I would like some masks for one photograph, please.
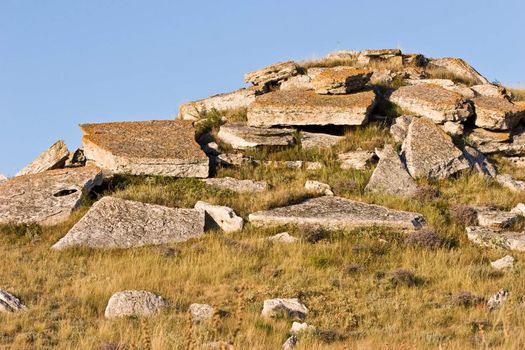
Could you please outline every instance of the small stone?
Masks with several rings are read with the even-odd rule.
[[[500,174],[502,175],[497,175],[496,180],[499,184],[515,192],[525,192],[525,182],[523,181],[517,180],[513,178],[510,174]]]
[[[454,75],[463,79],[467,81],[471,81],[477,84],[489,84],[489,81],[466,62],[460,58],[440,58],[438,59],[431,59],[429,63],[431,66],[438,67],[444,69]]]
[[[298,170],[302,168],[304,164],[304,162],[299,160],[297,161],[266,161],[263,163],[267,166],[275,168],[283,168],[291,170]]]
[[[315,332],[316,328],[316,327],[306,324],[308,323],[293,322],[290,331],[291,334],[310,333]]]
[[[504,228],[509,226],[513,224],[517,220],[518,214],[515,213],[502,211],[484,207],[474,207],[477,213],[478,225],[485,227]]]
[[[393,123],[390,128],[390,132],[396,142],[400,143],[403,142],[407,134],[408,130],[409,127],[414,117],[409,115],[404,115],[398,117],[394,119]]]
[[[287,232],[284,232],[277,234],[268,238],[268,240],[273,241],[271,242],[286,243],[294,243],[298,241],[298,239],[292,236]]]
[[[506,300],[507,299],[509,295],[509,291],[505,289],[502,289],[498,291],[498,292],[491,296],[487,302],[487,306],[489,310],[489,311],[493,311],[500,307]]]
[[[231,177],[226,177],[222,178],[214,178],[202,179],[208,185],[240,193],[251,192],[263,192],[267,190],[268,186],[267,182],[263,181],[243,180],[236,179]]]
[[[223,154],[220,154],[212,158],[213,162],[218,165],[222,166],[231,167],[239,167],[243,165],[253,165],[257,162],[253,158],[246,156],[241,153],[227,153]]]
[[[364,170],[371,163],[375,156],[375,153],[370,151],[350,151],[342,154],[338,154],[338,159],[341,163],[341,169],[347,170],[349,169]]]
[[[499,85],[489,84],[481,84],[479,85],[475,85],[470,87],[471,91],[472,89],[476,95],[479,96],[491,97],[500,98],[510,99],[510,98],[509,94],[505,88]]]
[[[0,289],[0,312],[9,313],[14,313],[26,309],[26,306],[22,304],[20,300],[16,297],[10,293],[3,289]]]
[[[320,133],[302,132],[301,145],[301,149],[314,149],[329,148],[334,146],[345,138],[344,136],[340,136]]]
[[[274,83],[288,78],[294,76],[298,74],[298,67],[296,63],[292,61],[286,61],[273,64],[264,68],[250,72],[245,74],[244,79],[246,83],[250,83],[254,85],[263,85],[269,83]]]
[[[281,90],[285,91],[294,90],[313,90],[312,81],[312,77],[307,74],[303,74],[305,75],[301,75],[293,76],[281,82],[280,89]]]
[[[296,298],[285,299],[279,298],[274,299],[269,299],[264,301],[263,308],[261,315],[268,318],[288,318],[301,320],[305,319],[309,311],[307,307],[303,304]]]
[[[464,133],[464,125],[460,123],[455,122],[447,121],[440,127],[448,134],[454,136],[462,136]]]
[[[470,226],[466,228],[468,239],[474,243],[481,246],[493,248],[501,248],[509,250],[525,251],[525,233],[515,232],[503,232],[490,228],[475,226]]]
[[[189,313],[191,314],[192,320],[195,323],[203,322],[213,317],[215,313],[216,309],[211,306],[207,304],[200,304],[194,303],[189,306]]]
[[[518,203],[515,208],[514,208],[510,211],[513,213],[519,214],[517,215],[525,216],[525,204],[523,203]]]
[[[205,225],[206,229],[216,229],[221,228],[224,232],[229,233],[234,232],[242,230],[244,223],[243,219],[237,215],[231,208],[224,206],[214,205],[207,203],[203,201],[198,201],[195,205],[195,209],[204,211],[206,214],[206,223]]]
[[[305,189],[314,192],[323,194],[327,196],[333,196],[334,194],[328,184],[312,180],[307,180],[305,184]]]
[[[469,162],[471,168],[478,173],[484,176],[487,176],[493,178],[497,176],[497,171],[493,164],[491,164],[483,154],[476,149],[469,146],[465,146],[463,150],[464,155],[465,159]]]
[[[48,149],[37,157],[36,159],[23,169],[16,174],[16,176],[28,175],[40,173],[45,171],[64,167],[64,165],[69,155],[69,151],[63,140],[60,140],[55,143]]]
[[[282,350],[290,350],[295,349],[298,343],[298,339],[297,336],[293,335],[289,337],[282,346]]]
[[[217,136],[221,141],[230,145],[235,149],[247,149],[259,147],[283,147],[295,145],[294,130],[290,129],[279,129],[259,128],[247,126],[243,124],[226,124],[221,126]]]
[[[481,128],[498,131],[503,131],[512,129],[518,124],[525,114],[525,111],[507,100],[506,99],[490,97],[477,97],[471,100],[474,102],[476,113],[475,125]]]
[[[168,302],[162,297],[147,291],[128,290],[116,293],[111,296],[105,311],[105,317],[111,319],[125,317],[148,317],[156,314],[168,306]]]
[[[321,94],[346,94],[363,89],[365,85],[370,79],[372,72],[366,69],[351,67],[340,66],[338,67],[328,68],[323,70],[312,79],[312,85],[316,93]]]
[[[514,267],[515,260],[514,257],[510,256],[511,255],[506,255],[506,256],[500,259],[493,261],[490,263],[492,267],[498,270],[506,269]]]

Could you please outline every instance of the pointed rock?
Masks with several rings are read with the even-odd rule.
[[[393,123],[390,128],[390,132],[396,142],[400,143],[403,142],[406,137],[408,130],[409,127],[414,117],[409,115],[404,115],[398,117],[393,120]]]
[[[260,147],[281,147],[292,146],[295,144],[294,133],[294,129],[280,129],[260,128],[247,126],[243,124],[235,123],[237,124],[226,124],[221,126],[217,136],[221,141],[230,145],[235,149],[241,149],[241,150]]]
[[[225,206],[213,205],[209,203],[202,201],[198,201],[195,205],[195,209],[203,211],[206,213],[205,222],[205,229],[220,229],[227,233],[234,232],[242,230],[244,223],[243,219],[237,215],[231,208]]]
[[[168,302],[162,297],[147,291],[127,290],[128,291],[123,291],[113,294],[109,300],[105,312],[105,318],[110,319],[125,317],[147,317],[152,316],[160,312],[164,308],[168,307]]]
[[[460,58],[441,58],[437,59],[430,59],[430,65],[441,68],[445,70],[458,77],[470,82],[474,82],[476,84],[489,84],[490,82],[465,61]]]
[[[470,226],[466,228],[468,239],[474,243],[481,246],[493,248],[501,248],[509,250],[525,251],[525,233],[521,232],[504,232],[489,228],[477,226]]]
[[[469,146],[465,146],[463,150],[464,155],[465,159],[469,162],[471,168],[479,174],[493,178],[497,176],[497,171],[493,164],[491,164],[483,154],[474,148]]]
[[[35,174],[49,170],[55,169],[63,167],[69,155],[69,151],[63,140],[60,140],[55,143],[48,149],[37,157],[36,159],[23,169],[16,174],[16,176],[28,175]]]

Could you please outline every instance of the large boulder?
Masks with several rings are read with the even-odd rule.
[[[403,115],[394,119],[390,128],[390,133],[394,139],[395,141],[400,143],[403,142],[407,134],[408,130],[409,127],[414,117],[409,115]]]
[[[290,129],[281,129],[259,128],[253,127],[238,123],[226,124],[221,126],[217,136],[219,140],[230,145],[235,149],[245,149],[261,147],[283,147],[295,145],[294,130]]]
[[[244,79],[246,83],[250,83],[254,85],[262,85],[270,83],[276,83],[280,81],[296,75],[299,73],[299,68],[295,62],[291,61],[286,61],[273,64],[264,68],[250,72],[245,74]]]
[[[303,132],[301,134],[301,149],[314,149],[329,148],[334,146],[346,138],[343,136],[333,135],[321,133]]]
[[[513,224],[518,218],[518,214],[513,212],[509,212],[503,211],[488,207],[475,207],[477,214],[478,225],[483,227],[504,228],[509,226]]]
[[[316,198],[308,199],[298,204],[257,212],[249,215],[249,221],[256,226],[279,226],[286,225],[311,226],[323,228],[329,230],[338,230],[351,229],[362,227],[378,226],[396,229],[407,230],[413,230],[421,228],[424,225],[425,221],[422,215],[415,213],[396,210],[380,206],[351,200],[338,197],[326,196]]]
[[[432,66],[443,69],[445,71],[447,71],[451,74],[468,82],[472,82],[475,84],[489,84],[489,81],[466,62],[460,58],[440,58],[438,59],[431,59],[429,63]]]
[[[428,118],[417,118],[412,121],[409,127],[407,135],[402,146],[402,157],[404,157],[407,168],[412,177],[446,178],[460,171],[470,167],[469,163],[465,158],[463,152],[456,147],[449,136]]]
[[[515,127],[525,115],[525,110],[503,98],[491,97],[484,97],[483,96],[472,99],[475,105],[476,115],[475,125],[481,128],[498,131],[503,130],[509,130]]]
[[[172,208],[121,199],[113,197],[104,197],[97,202],[93,206],[81,220],[71,228],[69,232],[51,247],[58,250],[77,246],[101,249],[119,249],[186,241],[193,238],[202,237],[204,230],[205,216],[203,211],[192,209]]]
[[[109,319],[128,317],[147,317],[152,316],[160,312],[164,308],[169,306],[168,302],[162,297],[147,291],[128,290],[114,293],[109,300],[105,312],[105,317]]]
[[[98,166],[116,173],[139,175],[152,175],[182,177],[192,177],[203,178],[208,177],[209,169],[209,159],[195,140],[195,131],[190,121],[174,120],[164,120],[160,121],[122,122],[93,124],[84,124],[80,126],[84,134],[83,141],[85,155],[88,160],[93,160]]]
[[[478,96],[482,96],[499,98],[510,99],[510,95],[508,91],[502,86],[493,84],[482,84],[478,85],[474,85],[469,88]]]
[[[80,168],[52,170],[36,174],[16,177],[9,180],[0,182],[0,224],[25,224],[36,223],[42,225],[54,225],[67,220],[72,212],[80,206],[82,194],[90,191],[94,187],[103,183],[103,172],[94,165]]]
[[[475,128],[466,132],[466,136],[479,151],[485,154],[501,153],[505,153],[512,148],[511,143],[511,134],[508,132],[498,132],[486,130],[482,128]]]
[[[248,125],[259,127],[305,125],[362,125],[367,122],[369,113],[375,104],[376,97],[374,91],[368,91],[344,95],[319,95],[312,91],[299,90],[293,91],[275,91],[258,97],[248,110]]]
[[[436,85],[441,87],[447,90],[452,91],[458,93],[467,98],[472,98],[475,96],[475,92],[470,88],[462,84],[453,81],[449,79],[406,79],[405,82],[409,85],[420,85],[427,84]]]
[[[381,150],[376,150],[379,160],[378,164],[373,173],[365,189],[368,191],[408,197],[413,195],[417,191],[417,186],[413,178],[411,177],[402,161],[391,145],[387,145]]]
[[[267,190],[268,184],[264,181],[245,180],[241,180],[229,177],[225,177],[223,178],[210,178],[201,180],[208,185],[217,187],[222,189],[226,189],[231,191],[240,193],[251,192],[262,192]]]
[[[195,205],[195,209],[203,211],[206,215],[205,220],[205,227],[208,229],[220,229],[227,233],[234,232],[242,230],[244,225],[244,221],[241,217],[237,216],[233,209],[225,206],[213,205],[209,203],[202,201],[198,201]]]
[[[360,90],[364,88],[365,84],[369,81],[372,74],[372,71],[360,68],[341,66],[340,67],[328,68],[323,70],[312,79],[312,85],[316,93],[321,94],[346,94]]]
[[[278,298],[274,299],[268,299],[264,301],[261,316],[268,318],[288,318],[301,320],[301,321],[305,319],[309,311],[307,307],[296,298]]]
[[[473,109],[471,103],[460,94],[456,92],[450,91],[440,86],[431,84],[420,84],[422,85],[403,86],[392,93],[389,99],[405,110],[424,117],[431,119],[434,123],[441,124],[447,121],[464,121],[473,114]]]
[[[504,232],[490,228],[477,226],[470,226],[466,228],[468,239],[474,243],[481,246],[493,248],[500,248],[510,250],[525,251],[525,233],[521,232]]]
[[[22,304],[22,302],[16,297],[7,291],[3,289],[0,288],[0,312],[9,313],[14,313],[26,309],[26,306]]]
[[[32,162],[24,168],[17,173],[16,176],[35,174],[48,170],[62,168],[67,160],[69,155],[69,151],[63,140],[60,140],[56,142],[49,148],[41,154]]]

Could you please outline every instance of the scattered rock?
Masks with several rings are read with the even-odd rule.
[[[222,178],[214,178],[202,179],[208,185],[218,187],[222,189],[225,189],[240,193],[251,192],[265,192],[268,188],[268,184],[264,181],[243,180],[239,180],[234,178],[228,177]]]
[[[198,323],[203,322],[213,317],[215,313],[216,309],[211,306],[207,304],[200,304],[194,303],[189,306],[189,313],[191,314],[192,320],[194,323]]]
[[[498,131],[510,130],[516,126],[524,116],[524,110],[505,99],[490,97],[477,97],[471,100],[474,102],[476,113],[475,125],[481,128]]]
[[[347,95],[319,95],[312,91],[296,90],[294,91],[276,91],[259,96],[247,111],[248,125],[260,127],[305,125],[362,125],[367,122],[369,113],[375,104],[376,97],[373,91],[360,92]]]
[[[407,168],[412,177],[446,178],[460,171],[471,167],[462,152],[453,143],[451,137],[438,127],[429,118],[419,118],[413,120],[409,127],[407,135],[402,146],[402,155],[405,159]]]
[[[400,143],[403,142],[407,134],[408,130],[409,127],[414,117],[412,116],[407,115],[403,115],[398,117],[394,119],[392,124],[390,128],[390,132],[396,142]]]
[[[509,132],[495,132],[487,130],[480,128],[475,129],[471,130],[467,133],[468,138],[472,141],[476,148],[484,154],[490,154],[494,153],[503,152],[510,148],[511,136]]]
[[[209,160],[195,140],[194,130],[190,121],[174,120],[164,120],[162,121],[124,122],[93,124],[82,124],[81,128],[84,134],[83,141],[86,158],[93,161],[102,168],[118,173],[141,175],[153,175],[183,177],[208,177],[209,167]]]
[[[496,176],[496,181],[501,185],[515,192],[525,192],[525,182],[523,181],[517,180],[513,178],[510,174],[502,174]]]
[[[286,61],[273,64],[264,68],[250,72],[245,74],[244,79],[246,83],[250,83],[254,85],[263,85],[269,83],[274,83],[288,78],[294,76],[298,74],[298,67],[296,63],[292,61]]]
[[[458,93],[467,98],[473,98],[475,95],[474,91],[462,84],[455,83],[455,82],[449,79],[408,79],[404,81],[410,85],[418,85],[427,84],[436,85],[441,87],[447,90],[452,91]]]
[[[308,323],[293,322],[290,331],[291,334],[302,334],[315,332],[316,328],[316,327],[306,324]]]
[[[475,207],[477,214],[478,225],[485,227],[504,228],[509,226],[513,224],[517,220],[518,214],[515,213],[502,211],[484,207]]]
[[[468,239],[478,245],[493,248],[501,248],[509,250],[525,251],[525,233],[513,232],[502,232],[489,228],[477,226],[470,226],[466,228]]]
[[[465,120],[473,114],[473,109],[471,103],[464,98],[461,94],[447,90],[437,85],[425,84],[422,85],[404,86],[392,93],[389,99],[403,109],[424,117],[427,117],[435,123],[441,124],[447,121],[451,121],[460,122]]]
[[[302,132],[301,145],[301,149],[310,149],[329,148],[334,146],[345,138],[344,136],[340,136],[320,133]]]
[[[376,150],[376,153],[379,157],[379,161],[365,189],[366,191],[384,193],[394,195],[410,197],[416,192],[417,186],[413,178],[411,177],[402,161],[391,145],[386,145],[383,150]]]
[[[73,152],[70,152],[68,158],[65,163],[65,167],[68,168],[80,167],[85,166],[86,162],[84,151],[82,148],[79,148]]]
[[[395,210],[380,206],[351,200],[338,197],[327,196],[308,199],[299,204],[292,205],[254,213],[249,215],[249,221],[256,226],[277,226],[291,224],[295,224],[301,226],[311,226],[318,227],[329,230],[350,229],[358,227],[379,226],[400,229],[414,230],[422,227],[425,222],[424,218],[420,214]]]
[[[104,197],[97,202],[93,206],[79,222],[73,226],[69,232],[51,248],[59,250],[75,246],[103,249],[119,249],[186,241],[190,239],[202,236],[204,230],[205,216],[203,211],[192,209],[170,208],[158,205],[148,204],[111,197]]]
[[[277,234],[268,238],[268,240],[273,241],[271,242],[286,243],[294,243],[298,241],[298,239],[292,236],[287,232],[284,232]]]
[[[337,67],[329,68],[323,70],[313,78],[311,83],[317,94],[346,94],[363,89],[365,85],[370,79],[372,72],[368,70],[360,68],[341,66]]]
[[[519,214],[517,215],[525,216],[525,204],[521,203],[518,203],[515,208],[514,208],[510,211],[513,213]]]
[[[467,81],[472,81],[477,84],[489,84],[489,81],[478,72],[466,62],[460,58],[441,58],[437,59],[430,59],[430,65],[441,68]]]
[[[506,255],[506,256],[497,260],[493,261],[490,263],[492,267],[498,270],[500,270],[514,267],[515,260],[514,257],[510,256],[511,255]]]
[[[124,317],[148,317],[156,314],[168,306],[168,302],[162,297],[147,291],[128,290],[119,292],[112,295],[105,310],[105,317],[109,319]]]
[[[497,172],[495,167],[488,161],[484,154],[480,152],[474,148],[469,146],[465,146],[463,150],[464,155],[465,159],[469,162],[471,169],[482,175],[488,176],[493,178],[497,176]]]
[[[69,169],[59,169],[47,171],[41,173],[16,177],[9,180],[0,182],[0,224],[25,224],[36,223],[42,225],[55,225],[68,219],[72,211],[79,207],[83,193],[88,193],[94,187],[101,184],[103,180],[103,174],[99,168],[91,166],[81,168]]]
[[[307,180],[305,184],[305,189],[311,191],[324,194],[326,196],[333,196],[334,194],[328,184],[312,180]]]
[[[268,318],[284,318],[297,319],[301,321],[305,319],[309,311],[307,307],[303,304],[296,298],[285,299],[279,298],[274,299],[269,299],[264,301],[263,308],[261,315]]]
[[[345,170],[350,169],[363,170],[371,163],[375,156],[375,153],[370,151],[352,151],[344,153],[338,155],[338,158],[341,163],[341,169]]]
[[[509,291],[505,289],[502,289],[498,291],[498,292],[491,296],[487,302],[487,306],[489,310],[489,311],[493,311],[500,307],[502,303],[504,303],[508,297],[509,295]]]
[[[214,205],[207,203],[203,201],[198,201],[195,205],[195,209],[204,211],[206,213],[205,222],[205,228],[210,230],[221,228],[225,233],[235,232],[243,229],[244,223],[243,219],[237,215],[231,208],[224,206]]]
[[[20,300],[16,297],[5,290],[4,289],[0,289],[0,312],[8,313],[12,313],[20,311],[26,309],[26,306],[22,304]]]
[[[295,349],[298,343],[298,339],[297,336],[293,335],[289,337],[282,346],[282,350],[290,350]]]
[[[64,167],[65,162],[69,155],[69,151],[63,140],[58,140],[60,141],[55,142],[51,147],[41,154],[32,162],[23,169],[16,174],[16,176],[28,175],[35,174],[49,170],[60,168]]]
[[[460,123],[456,122],[447,121],[442,125],[439,126],[448,134],[454,136],[462,136],[464,133],[464,125]]]
[[[248,165],[253,165],[258,162],[251,157],[246,156],[241,153],[224,153],[212,158],[213,163],[217,165],[228,167],[239,167],[245,164]]]
[[[221,126],[217,136],[221,141],[230,145],[235,149],[246,149],[260,147],[283,147],[295,145],[294,130],[290,129],[279,129],[259,128],[247,126],[243,124],[228,124]]]
[[[510,98],[509,94],[505,88],[499,85],[489,84],[481,84],[479,85],[475,85],[470,87],[470,88],[477,96],[481,96],[499,98],[510,99]]]

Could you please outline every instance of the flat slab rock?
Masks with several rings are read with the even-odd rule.
[[[101,170],[93,165],[80,168],[52,170],[36,174],[15,177],[9,180],[0,182],[0,224],[7,224],[11,223],[20,224],[36,223],[42,225],[55,225],[68,219],[71,213],[80,205],[82,194],[90,191],[94,187],[103,183],[103,174]]]
[[[241,217],[237,216],[233,209],[225,206],[215,205],[203,201],[199,201],[194,205],[195,209],[200,210],[205,212],[205,229],[220,229],[227,233],[234,232],[242,230],[244,225],[244,221]]]
[[[486,207],[474,207],[477,213],[478,225],[483,227],[504,228],[509,226],[513,224],[517,220],[519,215],[517,213],[498,210],[492,208]]]
[[[312,149],[329,148],[334,146],[346,138],[343,136],[333,135],[321,133],[303,132],[302,131],[301,146],[302,149]]]
[[[470,88],[462,84],[455,83],[455,82],[449,79],[408,79],[404,81],[410,85],[418,85],[427,84],[436,85],[441,87],[447,90],[452,91],[458,93],[467,98],[472,98],[475,96],[475,92]]]
[[[298,74],[298,67],[296,63],[292,61],[286,61],[273,64],[264,68],[250,72],[245,74],[244,79],[246,83],[250,83],[254,85],[263,85],[268,83],[277,82],[290,77]]]
[[[402,146],[402,157],[404,157],[407,168],[412,177],[446,178],[462,170],[470,168],[470,164],[465,158],[463,152],[456,147],[449,136],[431,120],[427,118],[415,118],[410,125],[405,139]]]
[[[301,226],[315,226],[331,230],[337,230],[352,229],[360,227],[365,227],[378,226],[406,230],[415,230],[421,228],[425,223],[423,216],[417,213],[408,212],[391,209],[377,205],[369,204],[339,197],[325,196],[302,201],[302,203],[258,212],[249,215],[249,221],[256,226],[278,226],[291,224]]]
[[[268,299],[264,301],[261,316],[269,318],[288,318],[293,319],[304,320],[309,312],[308,308],[296,298],[277,298],[275,299]]]
[[[375,104],[376,98],[374,91],[368,91],[344,95],[319,95],[312,91],[300,90],[291,90],[289,91],[276,91],[266,94],[257,97],[255,102],[249,107],[247,115],[248,125],[260,127],[304,125],[362,125],[367,122],[369,113]]]
[[[225,189],[240,193],[251,192],[262,192],[268,190],[268,184],[264,181],[245,180],[241,180],[229,177],[222,178],[214,178],[202,179],[208,185],[218,187],[222,189]]]
[[[481,96],[471,100],[474,102],[476,113],[475,125],[481,128],[497,131],[502,131],[509,130],[515,127],[525,115],[525,108],[522,108],[503,98]]]
[[[22,302],[16,297],[14,295],[3,289],[0,289],[0,312],[9,313],[14,313],[26,309],[26,306],[22,304]]]
[[[84,124],[80,126],[84,135],[83,139],[84,151],[86,158],[94,161],[98,166],[116,173],[139,175],[150,175],[207,178],[209,171],[209,159],[195,140],[195,131],[190,121],[174,120],[163,120],[161,121],[122,122],[93,124]]]
[[[32,162],[23,169],[16,174],[16,176],[35,174],[48,170],[56,169],[63,167],[69,155],[69,151],[63,140],[58,140],[60,141],[55,142],[52,146],[41,154]]]
[[[221,141],[230,145],[235,149],[247,149],[261,147],[283,147],[295,145],[294,130],[290,129],[276,129],[253,127],[243,124],[235,123],[233,124],[226,124],[221,126],[217,136]]]
[[[467,99],[457,92],[450,91],[440,86],[431,84],[420,84],[422,85],[403,86],[392,93],[389,99],[403,109],[424,117],[431,119],[434,123],[441,124],[447,121],[464,121],[473,114],[473,109],[471,104]]]
[[[350,169],[362,170],[366,168],[372,161],[376,155],[373,151],[350,151],[344,153],[338,154],[338,159],[340,163],[340,167],[345,170]]]
[[[327,68],[316,74],[311,83],[316,93],[321,94],[346,94],[361,90],[370,79],[372,71],[360,68],[340,66],[340,67]]]
[[[471,226],[466,228],[468,239],[474,243],[481,246],[493,248],[501,248],[509,250],[525,251],[525,232],[516,232],[500,231],[495,229],[477,226]]]
[[[490,82],[465,61],[460,58],[456,58],[446,57],[448,58],[430,59],[430,65],[442,68],[447,71],[461,78],[475,82],[477,84],[489,84]]]
[[[152,316],[160,312],[164,308],[168,307],[168,302],[162,297],[148,291],[129,290],[118,292],[112,295],[108,302],[105,312],[105,317],[109,319],[128,317],[147,317]]]
[[[205,217],[202,211],[193,209],[171,208],[111,197],[104,197],[97,202],[93,206],[81,220],[71,228],[69,232],[51,248],[59,250],[76,246],[103,249],[120,249],[185,241],[202,236],[204,232]]]
[[[517,192],[525,192],[525,181],[518,180],[513,177],[509,174],[502,174],[496,176],[496,181],[502,186],[507,188],[512,191]]]

